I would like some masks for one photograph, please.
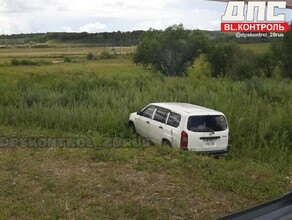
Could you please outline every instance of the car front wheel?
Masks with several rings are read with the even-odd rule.
[[[131,134],[135,134],[136,132],[135,126],[133,122],[129,122],[129,129]]]

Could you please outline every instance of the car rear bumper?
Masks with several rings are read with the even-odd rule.
[[[208,151],[194,151],[198,154],[205,154],[213,156],[226,156],[229,152],[229,145],[227,148],[222,150]]]

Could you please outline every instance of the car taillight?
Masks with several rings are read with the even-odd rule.
[[[182,131],[181,134],[181,139],[180,148],[183,149],[187,149],[188,145],[188,134],[184,131]]]
[[[231,140],[230,134],[228,134],[228,145],[231,145],[232,141]]]

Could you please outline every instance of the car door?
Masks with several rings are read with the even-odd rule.
[[[170,112],[166,124],[167,125],[162,128],[164,128],[163,137],[169,141],[173,147],[178,147],[180,146],[181,130],[178,128],[180,124],[181,120],[181,115],[177,113],[173,112]]]
[[[169,110],[159,107],[157,107],[155,112],[154,115],[153,119],[150,124],[149,127],[147,136],[149,137],[151,141],[157,144],[161,144],[162,137],[162,133],[163,133],[165,128],[165,124],[169,111]]]
[[[145,137],[147,137],[149,127],[150,123],[151,120],[152,122],[152,118],[155,108],[155,106],[154,105],[150,105],[145,108],[140,112],[140,116],[136,119],[135,126],[136,132]]]

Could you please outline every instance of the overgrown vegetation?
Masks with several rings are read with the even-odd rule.
[[[44,60],[37,60],[21,59],[22,60],[16,59],[12,59],[11,61],[11,65],[14,66],[22,66],[20,65],[29,66],[34,66],[47,65],[52,63]]]
[[[15,74],[7,73],[7,69],[1,72],[0,124],[6,126],[25,129],[55,130],[61,132],[109,134],[126,134],[127,128],[127,121],[129,113],[138,110],[148,103],[158,101],[169,101],[188,102],[220,110],[225,113],[229,121],[233,144],[231,158],[245,157],[254,161],[272,164],[280,170],[287,170],[292,161],[290,152],[292,144],[291,134],[291,97],[292,91],[291,80],[269,79],[254,77],[247,81],[241,82],[231,81],[225,78],[197,77],[201,70],[196,67],[190,71],[190,76],[181,78],[168,78],[152,75],[151,71],[145,70],[132,64],[129,60],[117,60],[101,60],[91,64],[91,68],[83,66],[79,69],[77,64],[72,63],[68,70],[51,67],[52,71],[45,70],[40,67],[32,72],[19,68]]]

